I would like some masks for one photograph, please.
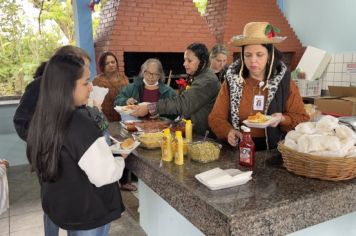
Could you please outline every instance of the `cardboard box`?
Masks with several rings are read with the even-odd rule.
[[[329,92],[330,96],[317,98],[314,103],[320,111],[327,113],[331,113],[339,115],[344,116],[356,115],[356,87],[347,87],[333,86],[329,86]]]

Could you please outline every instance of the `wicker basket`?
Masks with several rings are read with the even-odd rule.
[[[327,157],[315,156],[305,153],[301,153],[289,148],[282,143],[281,141],[278,145],[278,150],[281,152],[284,163],[284,165],[289,171],[299,175],[311,178],[315,178],[325,180],[337,181],[351,179],[356,177],[356,158],[352,157],[353,158]]]

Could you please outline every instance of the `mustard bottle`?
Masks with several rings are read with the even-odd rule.
[[[184,163],[183,146],[184,145],[183,142],[182,133],[181,131],[177,131],[175,132],[176,136],[176,145],[175,158],[174,163],[178,165],[183,165]]]
[[[188,142],[192,142],[192,124],[191,120],[187,120],[185,124],[185,137],[187,141]]]
[[[162,156],[162,160],[165,161],[169,162],[173,160],[172,149],[172,139],[171,135],[170,130],[171,129],[167,128],[165,129],[164,130],[164,135],[163,140],[161,146]]]

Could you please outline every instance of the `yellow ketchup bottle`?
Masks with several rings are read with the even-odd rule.
[[[175,158],[174,163],[178,165],[183,165],[184,163],[183,144],[184,146],[183,142],[182,133],[181,131],[177,131],[175,132],[176,138],[176,145]]]
[[[187,142],[192,142],[192,124],[191,120],[187,120],[185,124],[185,137]]]
[[[173,160],[172,149],[172,139],[171,135],[170,130],[171,129],[168,128],[164,129],[164,135],[161,146],[162,156],[162,160],[165,161],[169,162]]]

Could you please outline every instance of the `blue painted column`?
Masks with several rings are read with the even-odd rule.
[[[72,3],[74,19],[75,33],[75,39],[78,47],[82,48],[87,51],[91,59],[90,69],[91,75],[91,80],[93,80],[96,75],[96,67],[95,56],[93,36],[91,11],[89,7],[90,0],[73,0]]]
[[[284,4],[284,0],[277,0],[277,4],[282,12],[285,14]]]

